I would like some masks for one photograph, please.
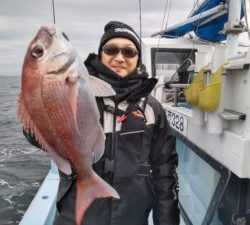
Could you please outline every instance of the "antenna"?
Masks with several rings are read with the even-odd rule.
[[[55,17],[55,7],[54,0],[52,0],[53,14],[53,18],[54,26],[56,24]]]

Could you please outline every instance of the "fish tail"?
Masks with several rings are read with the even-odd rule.
[[[89,178],[85,180],[78,179],[77,182],[77,189],[76,210],[76,223],[77,225],[81,225],[85,213],[88,208],[91,204],[96,198],[100,198],[113,197],[118,199],[120,198],[117,192],[107,183],[103,180],[95,173],[93,173],[93,175]]]

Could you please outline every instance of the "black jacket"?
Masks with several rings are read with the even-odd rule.
[[[96,172],[116,189],[121,198],[120,200],[110,199],[99,199],[95,200],[86,213],[83,224],[86,225],[147,225],[148,216],[151,210],[153,210],[153,215],[154,225],[175,225],[179,224],[178,192],[177,194],[178,182],[176,173],[177,161],[177,156],[175,150],[175,140],[171,133],[164,110],[157,100],[152,97],[149,94],[155,84],[155,79],[148,79],[146,74],[133,74],[125,81],[101,65],[95,55],[90,55],[85,64],[91,74],[103,79],[111,84],[118,94],[114,99],[106,99],[98,98],[97,101],[106,138],[104,155],[93,167]],[[75,179],[61,174],[61,178],[58,195],[58,206],[59,216],[56,220],[55,224],[65,225],[74,224],[75,192]],[[104,74],[106,77],[99,77]]]

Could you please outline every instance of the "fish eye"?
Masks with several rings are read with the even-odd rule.
[[[38,45],[37,45],[32,49],[31,50],[31,55],[35,58],[39,58],[43,56],[44,52],[44,50],[42,46]]]
[[[63,32],[62,33],[63,37],[68,41],[69,41],[69,39],[67,35]]]

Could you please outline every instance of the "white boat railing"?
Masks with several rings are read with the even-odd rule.
[[[51,166],[51,168],[49,172],[38,191],[36,194],[24,216],[19,224],[20,225],[52,225],[53,223],[56,211],[56,203],[57,193],[59,182],[59,177],[58,170],[54,163],[52,161]]]

